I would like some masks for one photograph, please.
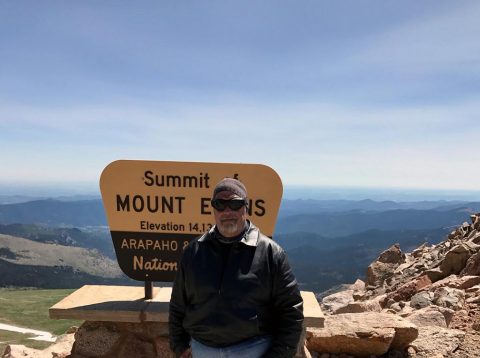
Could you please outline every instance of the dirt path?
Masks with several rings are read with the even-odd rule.
[[[30,329],[18,327],[16,326],[0,323],[0,330],[5,330],[14,332],[23,333],[33,334],[35,336],[31,338],[30,339],[34,340],[52,342],[56,342],[55,341],[57,337],[48,332]]]

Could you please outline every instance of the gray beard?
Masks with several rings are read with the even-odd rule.
[[[238,233],[239,227],[237,223],[229,222],[225,222],[227,223],[221,223],[218,225],[218,229],[222,236],[227,237],[232,237],[237,235]]]

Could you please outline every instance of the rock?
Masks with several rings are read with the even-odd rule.
[[[157,356],[157,357],[168,358],[175,358],[175,353],[170,350],[169,341],[168,337],[158,337],[154,339],[155,345],[155,349]]]
[[[335,314],[348,313],[375,312],[381,312],[382,308],[379,303],[378,300],[372,299],[374,300],[360,301],[348,303],[346,306],[339,307],[336,311],[332,312]]]
[[[465,239],[466,241],[475,243],[473,239],[479,234],[478,229],[474,228],[474,230],[470,231],[470,232],[466,239]]]
[[[388,249],[381,253],[377,261],[384,263],[391,263],[399,265],[400,264],[405,262],[405,256],[400,249],[400,245],[398,244],[394,244]]]
[[[428,244],[424,243],[417,248],[413,250],[411,254],[412,256],[417,258],[421,257],[426,250],[427,249],[427,245]]]
[[[460,277],[454,274],[449,276],[436,282],[427,288],[431,291],[434,291],[440,287],[449,287],[459,289],[464,289],[462,290],[468,289],[476,285],[480,284],[480,276],[466,276]]]
[[[470,297],[466,299],[466,303],[473,304],[479,304],[480,302],[480,296],[475,295],[475,296]]]
[[[369,265],[367,269],[367,284],[375,286],[381,286],[385,280],[393,276],[393,271],[395,267],[395,264],[389,264],[376,261]]]
[[[366,291],[354,291],[352,295],[354,300],[357,301],[361,301],[366,300],[367,296]]]
[[[352,354],[357,356],[380,355],[387,352],[393,340],[395,333],[394,328],[371,328],[366,326],[360,327],[352,327],[348,330],[344,328],[339,328],[329,325],[324,328],[320,329],[313,328],[309,329],[310,335],[307,333],[307,346],[309,350],[321,352],[327,352],[339,354],[344,353]]]
[[[354,291],[352,295],[355,301],[356,300],[363,300],[366,296],[366,286],[365,282],[359,279],[357,279],[355,283],[351,285],[350,289],[351,289]]]
[[[108,354],[119,341],[121,337],[121,333],[117,329],[115,325],[108,322],[90,322],[88,321],[81,325],[77,332],[75,334],[75,353],[87,356],[100,356]]]
[[[465,244],[461,244],[456,246],[449,251],[447,253],[444,258],[439,267],[442,273],[446,275],[443,277],[445,277],[451,274],[458,274],[462,271],[466,264],[468,259],[471,255],[471,248]]]
[[[325,328],[307,328],[307,346],[309,350],[320,352],[326,352],[338,354],[343,353],[358,356],[380,355],[386,353],[390,348],[397,349],[403,349],[418,336],[417,329],[415,325],[395,315],[383,313],[369,312],[366,313],[342,314],[325,317]]]
[[[402,275],[408,271],[408,270],[413,269],[413,265],[417,264],[416,263],[416,262],[411,260],[410,257],[411,256],[406,256],[406,261],[395,268],[394,273],[394,275]]]
[[[449,357],[452,353],[459,345],[463,340],[465,336],[465,331],[449,329],[440,327],[428,326],[418,327],[419,335],[417,339],[411,343],[411,347],[413,347],[417,353],[417,357],[428,358],[437,356],[444,357]]]
[[[415,311],[408,316],[407,319],[418,327],[429,326],[435,326],[447,328],[447,323],[444,315],[440,311],[433,309],[430,305],[430,307],[423,308]]]
[[[140,339],[132,335],[123,340],[118,350],[116,355],[115,353],[115,358],[128,358],[132,357],[153,358],[157,358],[156,349],[155,345],[149,341],[145,341]]]
[[[405,305],[404,307],[399,307],[402,308],[398,312],[397,314],[404,318],[409,316],[411,313],[415,311],[416,310],[409,305]],[[401,300],[399,303],[403,303]]]
[[[70,354],[71,350],[74,340],[74,334],[64,334],[66,335],[59,336],[54,344],[50,346],[43,350],[38,350],[31,348],[26,347],[22,345],[8,345],[5,349],[2,358],[65,358]]]
[[[408,357],[415,357],[417,356],[416,352],[417,353],[415,349],[414,348],[410,346],[409,348],[408,346],[407,353]]]
[[[472,325],[472,329],[478,332],[479,330],[480,332],[480,321],[476,320],[478,321],[473,322]]]
[[[435,291],[433,302],[436,305],[443,307],[450,308],[454,310],[459,310],[463,308],[465,303],[465,291],[448,287],[441,287]]]
[[[355,291],[364,291],[366,288],[366,286],[365,282],[359,279],[357,279],[354,284],[351,285],[350,289],[354,290]]]
[[[428,291],[423,291],[416,294],[411,298],[410,302],[410,306],[413,308],[418,309],[426,307],[432,304],[433,298],[434,300],[434,294]]]
[[[78,327],[77,326],[73,326],[71,327],[64,333],[69,334],[73,334],[77,332],[78,331]]]
[[[377,260],[370,264],[367,270],[367,284],[370,285],[379,286],[387,279],[392,276],[395,269],[401,264],[405,262],[405,255],[401,252],[400,247],[397,243],[388,249],[381,253]]]
[[[80,327],[75,335],[76,340],[73,346],[72,351],[71,358],[95,357],[110,358],[128,358],[132,357],[153,358],[164,357],[169,358],[175,355],[170,351],[168,341],[168,324],[164,322],[149,322],[137,323],[115,322],[87,322]]]
[[[428,286],[432,283],[430,279],[427,275],[422,275],[414,280],[406,283],[401,286],[391,293],[387,294],[387,301],[391,299],[396,302],[401,301],[407,301],[421,289]]]
[[[432,281],[430,282],[435,282],[444,278],[449,275],[445,273],[438,267],[431,269],[425,271],[425,273],[429,278]]]
[[[327,311],[332,313],[354,301],[353,294],[354,290],[346,290],[324,297],[322,301],[322,307]]]
[[[455,312],[453,309],[437,306],[434,305],[429,307],[429,309],[433,310],[437,310],[439,312],[444,316],[447,327],[449,327]]]
[[[401,312],[403,308],[400,304],[400,302],[395,302],[389,306],[389,309],[394,311],[396,313]],[[401,302],[403,302],[402,300]]]
[[[36,349],[26,347],[22,345],[13,345],[13,344],[7,346],[4,351],[2,358],[41,358],[47,358],[47,356],[43,355],[44,356],[40,355],[39,351],[35,350]]]
[[[476,244],[480,244],[480,232],[476,231],[474,232],[472,232],[472,234],[469,238],[469,242],[475,243]],[[475,229],[478,230],[480,229],[480,228]],[[479,226],[480,226],[480,221],[479,224],[478,222]]]
[[[474,275],[479,278],[480,272],[480,252],[478,252],[469,257],[464,268],[461,272],[460,274],[463,276],[468,275]]]
[[[393,275],[393,270],[396,266],[393,264],[386,264],[382,262],[375,262],[369,265],[367,271],[367,284],[375,286],[381,286],[385,280]]]

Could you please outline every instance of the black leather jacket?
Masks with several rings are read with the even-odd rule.
[[[170,305],[169,323],[171,347],[178,357],[189,345],[190,337],[208,346],[219,347],[231,345],[256,336],[271,334],[273,338],[272,346],[264,357],[274,358],[293,357],[302,331],[303,313],[303,302],[295,279],[282,248],[262,233],[251,223],[245,235],[239,242],[224,244],[217,239],[215,228],[191,242],[184,252],[181,264],[174,283]]]

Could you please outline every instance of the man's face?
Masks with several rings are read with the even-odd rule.
[[[239,235],[244,230],[247,217],[247,211],[245,205],[238,210],[232,210],[227,206],[224,211],[219,211],[214,208],[214,214],[216,225],[220,233],[225,237],[234,237]],[[235,200],[241,200],[241,198],[235,194],[229,191],[222,191],[215,196],[214,199]]]

